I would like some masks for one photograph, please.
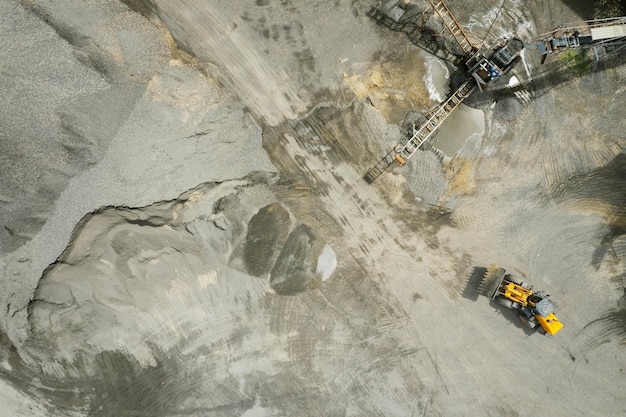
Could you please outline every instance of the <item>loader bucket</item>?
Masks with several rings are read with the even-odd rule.
[[[497,264],[492,264],[487,270],[479,286],[478,292],[491,299],[493,299],[499,294],[499,290],[502,283],[505,277],[505,268],[500,268]]]

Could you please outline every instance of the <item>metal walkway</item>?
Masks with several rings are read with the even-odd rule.
[[[460,25],[447,6],[443,1],[429,0],[431,6],[440,17],[444,25],[449,31],[466,55],[472,55],[478,48],[474,47]]]
[[[547,55],[564,51],[570,49],[579,48],[583,49],[588,48],[592,48],[596,49],[596,58],[598,54],[597,48],[604,48],[624,44],[626,43],[626,17],[611,18],[587,21],[585,26],[576,26],[556,29],[552,32],[541,35],[537,44],[531,49],[539,49],[542,65]]]
[[[417,129],[414,128],[413,134],[407,141],[400,144],[383,158],[373,167],[367,173],[364,177],[367,182],[371,183],[377,179],[386,169],[395,164],[404,165],[409,158],[429,140],[444,121],[462,102],[465,98],[469,96],[476,86],[474,79],[468,79],[464,83],[430,114],[424,123]]]

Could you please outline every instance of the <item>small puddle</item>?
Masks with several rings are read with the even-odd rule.
[[[450,73],[444,62],[431,54],[421,51],[422,54],[426,71],[423,79],[428,90],[430,99],[433,105],[442,102],[446,96],[449,90],[449,81]]]
[[[466,141],[474,135],[483,135],[485,131],[485,127],[484,112],[461,104],[444,122],[440,128],[437,136],[436,136],[434,145],[448,156],[453,156],[461,149]]]
[[[445,121],[439,129],[434,145],[448,156],[453,156],[462,148],[467,139],[474,135],[484,135],[485,127],[484,112],[461,104]],[[450,73],[444,62],[438,58],[430,54],[423,52],[426,73],[424,79],[433,107],[442,102],[446,97],[449,92],[449,81]]]

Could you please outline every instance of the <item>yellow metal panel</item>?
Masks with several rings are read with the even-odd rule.
[[[532,295],[532,291],[524,288],[512,282],[510,282],[504,286],[504,296],[509,299],[513,301],[517,302],[524,306],[528,305],[528,296]]]
[[[560,331],[564,326],[552,312],[545,318],[538,314],[535,315],[535,317],[547,334],[553,335]]]

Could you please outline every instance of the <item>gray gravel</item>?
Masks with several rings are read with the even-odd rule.
[[[87,214],[101,207],[123,205],[136,206],[174,198],[203,182],[242,177],[253,171],[275,171],[261,150],[261,129],[231,94],[223,89],[213,76],[169,59],[169,45],[161,32],[143,18],[114,1],[84,6],[92,13],[90,25],[81,20],[81,15],[67,12],[76,9],[71,4],[39,5],[34,10],[58,27],[76,34],[78,22],[85,32],[78,45],[71,45],[33,12],[14,2],[4,2],[2,16],[13,17],[18,25],[2,39],[8,47],[1,50],[30,61],[20,63],[10,59],[4,61],[14,72],[3,71],[10,86],[18,76],[23,78],[22,89],[2,89],[10,106],[3,109],[9,130],[5,131],[7,151],[3,156],[2,214],[5,226],[1,231],[6,254],[2,260],[6,286],[3,298],[10,314],[22,319],[1,326],[17,340],[23,339],[25,308],[44,269],[62,253],[76,224]],[[86,51],[88,57],[94,47],[98,53],[97,60],[108,64],[103,74],[81,64],[76,57]],[[136,56],[135,48],[147,48],[142,58]],[[17,53],[18,47],[25,48],[29,54]],[[143,41],[138,44],[133,40],[138,35]]]
[[[469,100],[484,112],[486,129],[448,158],[432,149],[421,152],[404,167],[385,173],[371,186],[362,175],[396,143],[406,111],[426,112],[423,57],[405,35],[379,27],[364,15],[372,1],[312,2],[308,0],[184,1],[125,1],[144,12],[147,19],[114,0],[13,1],[0,2],[0,78],[3,88],[0,211],[3,223],[0,268],[0,416],[90,415],[305,416],[619,415],[624,413],[624,279],[626,272],[624,233],[624,69],[619,67],[552,85],[544,78],[525,103],[508,93]],[[469,275],[494,261],[552,295],[565,329],[551,340],[523,328],[516,317],[466,288]],[[532,34],[559,22],[579,19],[563,2],[484,1],[449,2],[460,23],[477,35]],[[527,55],[525,65],[536,66],[536,57]],[[176,49],[172,39],[195,55]],[[515,71],[526,82],[523,65]]]

